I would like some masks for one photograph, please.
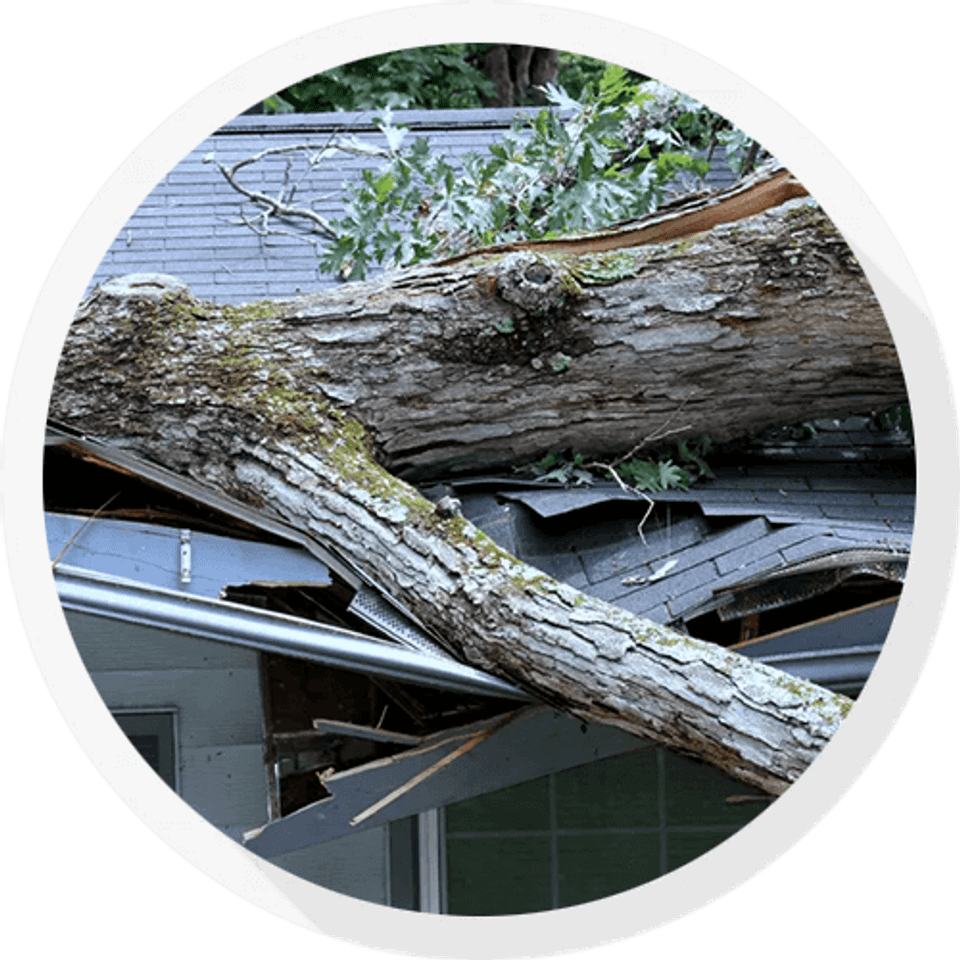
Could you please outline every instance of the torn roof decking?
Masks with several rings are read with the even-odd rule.
[[[770,480],[764,483],[752,478],[732,478],[699,484],[689,490],[671,490],[647,495],[659,503],[696,504],[705,516],[762,516],[774,524],[823,522],[864,527],[873,525],[893,532],[910,534],[916,501],[910,484],[893,482],[867,487],[862,480],[843,482],[843,478],[834,479],[823,489],[818,489],[817,480],[795,477]],[[544,519],[559,516],[600,503],[619,502],[639,502],[636,495],[623,491],[614,484],[597,484],[588,488],[503,491],[503,497],[523,503]]]

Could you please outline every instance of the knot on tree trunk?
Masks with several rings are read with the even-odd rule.
[[[565,270],[557,261],[526,251],[519,251],[506,256],[495,266],[496,290],[503,300],[516,305],[528,313],[541,313],[562,306],[564,291]]]

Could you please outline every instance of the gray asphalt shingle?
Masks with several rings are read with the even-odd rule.
[[[133,272],[171,273],[186,282],[197,297],[231,304],[262,296],[286,297],[339,285],[340,279],[319,273],[311,245],[284,237],[261,238],[237,222],[241,209],[241,198],[227,183],[214,164],[203,161],[209,154],[228,166],[266,149],[306,143],[319,148],[335,133],[351,135],[363,143],[385,147],[385,138],[372,124],[374,112],[238,117],[210,136],[189,153],[152,189],[106,252],[91,281],[90,288],[110,277]],[[500,140],[517,114],[536,115],[538,108],[394,112],[394,123],[409,126],[408,142],[424,135],[433,150],[455,160],[470,152],[485,155],[490,144]],[[329,219],[343,215],[343,184],[364,169],[376,168],[381,160],[342,153],[318,165],[300,187],[300,199],[316,199],[314,210]],[[286,159],[280,155],[239,171],[238,181],[250,188],[275,195],[283,181]],[[193,261],[238,258],[240,249],[254,266],[246,275],[195,267]],[[724,163],[717,161],[706,180],[712,190],[729,185],[734,178]],[[263,271],[273,271],[270,277],[251,275]]]

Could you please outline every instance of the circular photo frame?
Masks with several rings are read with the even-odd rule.
[[[684,916],[754,876],[809,831],[847,791],[882,744],[911,693],[935,635],[956,547],[941,531],[956,528],[959,490],[956,445],[926,439],[925,425],[956,421],[935,328],[895,239],[850,176],[804,128],[748,83],[690,50],[623,23],[547,8],[510,7],[509,40],[554,44],[635,69],[675,87],[758,135],[831,215],[874,289],[894,338],[907,381],[917,433],[917,472],[923,496],[917,503],[909,575],[883,651],[855,708],[803,777],[757,819],[712,850],[640,887],[552,912],[473,918],[445,916],[442,921],[343,897],[248,852],[210,825],[130,753],[130,740],[144,731],[123,728],[107,711],[65,623],[52,576],[38,491],[42,489],[41,437],[54,373],[74,308],[106,249],[149,187],[210,133],[266,94],[308,75],[385,50],[445,42],[452,36],[504,40],[486,26],[490,4],[415,8],[327,28],[259,58],[205,91],[157,130],[108,184],[77,227],[51,275],[26,334],[14,381],[17,415],[8,419],[7,548],[18,558],[11,571],[24,622],[51,692],[85,749],[117,792],[159,836],[211,877],[260,906],[330,935],[378,949],[434,956],[512,956],[581,950],[635,935]]]

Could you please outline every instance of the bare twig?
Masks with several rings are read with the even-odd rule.
[[[646,494],[635,487],[628,487],[617,472],[616,467],[632,458],[641,450],[650,444],[665,437],[690,429],[690,425],[669,429],[669,424],[679,415],[687,401],[686,397],[680,405],[667,419],[664,424],[637,444],[627,453],[609,463],[595,461],[583,465],[587,469],[601,469],[607,471],[625,493],[631,493],[643,498],[648,504],[647,510],[638,525],[638,534],[646,547],[646,542],[643,532],[643,527],[654,507],[654,503]]]
[[[268,222],[271,216],[294,222],[306,221],[307,228],[327,241],[336,241],[339,235],[329,221],[308,206],[294,205],[292,201],[307,175],[325,158],[337,152],[388,158],[391,154],[382,148],[362,143],[354,138],[345,139],[332,134],[323,145],[300,144],[268,148],[240,160],[230,167],[217,160],[212,153],[203,158],[203,163],[213,163],[233,189],[259,207],[264,226],[255,232],[263,236],[273,231]],[[270,157],[287,157],[287,163],[282,183],[276,197],[245,186],[238,180],[238,175],[244,168],[261,162]],[[296,155],[304,156],[306,168],[302,176],[294,182],[291,178],[291,158]],[[242,224],[253,229],[252,223],[244,216]]]
[[[691,428],[690,424],[668,430],[670,424],[682,411],[689,398],[684,398],[674,412],[666,419],[662,425],[651,434],[643,439],[626,454],[615,460],[612,465],[616,466],[632,458],[641,450],[650,444],[675,434],[683,432]]]
[[[69,538],[52,563],[52,570],[55,571],[59,563],[70,547],[95,518],[120,495],[120,491],[118,491],[91,514]]]
[[[274,198],[260,191],[252,190],[240,184],[236,178],[237,171],[253,159],[248,158],[239,162],[231,168],[211,158],[205,158],[205,162],[214,162],[227,181],[237,192],[246,197],[262,209],[264,218],[273,215],[289,220],[303,219],[310,222],[312,230],[328,240],[336,240],[338,235],[326,218],[307,208],[288,205],[282,198]],[[274,148],[275,152],[279,152],[279,148]]]

